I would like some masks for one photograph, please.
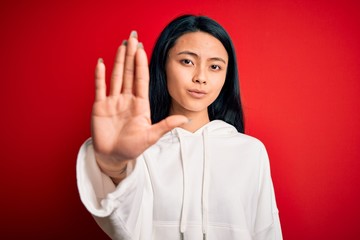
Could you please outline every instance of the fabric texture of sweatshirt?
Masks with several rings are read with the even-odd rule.
[[[80,149],[77,161],[77,182],[81,200],[87,209],[94,217],[99,226],[113,239],[136,240],[175,240],[179,239],[199,240],[203,239],[212,240],[220,239],[233,240],[278,240],[282,239],[281,229],[266,149],[260,141],[247,135],[239,133],[233,126],[219,120],[214,120],[193,133],[180,128],[176,128],[166,134],[155,144],[148,149],[137,159],[135,164],[128,164],[127,171],[127,176],[117,187],[98,167],[95,158],[91,139],[87,140]]]

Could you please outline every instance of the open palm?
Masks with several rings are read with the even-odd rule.
[[[173,128],[181,125],[187,122],[187,118],[183,116],[171,116],[154,125],[151,124],[149,99],[148,95],[149,83],[149,72],[146,54],[141,44],[138,43],[136,31],[132,33],[128,41],[120,46],[117,53],[111,78],[111,82],[108,97],[106,94],[105,71],[105,66],[101,58],[98,62],[95,73],[95,101],[93,106],[92,119],[92,135],[95,152],[99,165],[106,166],[107,170],[115,172],[128,161],[133,160],[146,150],[150,146],[156,142],[162,135]]]

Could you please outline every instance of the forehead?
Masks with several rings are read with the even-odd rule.
[[[195,32],[187,33],[183,35],[177,39],[174,45],[170,50],[170,54],[173,53],[178,53],[184,51],[190,51],[195,53],[201,57],[207,58],[220,57],[227,59],[228,55],[226,50],[223,45],[218,39],[207,33],[198,31],[200,32]]]

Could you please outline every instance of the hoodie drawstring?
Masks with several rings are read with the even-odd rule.
[[[208,223],[208,201],[209,181],[209,163],[207,147],[207,131],[206,127],[203,131],[202,135],[203,139],[203,172],[202,193],[202,221],[203,239],[205,240],[206,238]]]
[[[180,144],[180,151],[182,167],[183,177],[183,190],[182,209],[181,214],[180,227],[181,239],[183,240],[184,238],[184,233],[186,230],[187,208],[188,210],[187,195],[187,179],[186,174],[185,163],[184,156],[185,158],[184,151],[185,153],[184,148],[183,140],[180,135],[179,131],[177,131],[178,136]]]
[[[202,133],[203,147],[203,165],[202,188],[202,196],[201,198],[202,202],[201,207],[202,205],[202,227],[203,239],[205,240],[207,235],[208,221],[208,202],[209,180],[209,157],[207,151],[207,129],[205,128]],[[180,144],[180,151],[182,167],[183,175],[183,192],[182,207],[180,223],[180,230],[181,240],[184,240],[184,233],[186,232],[187,224],[187,214],[189,206],[189,201],[188,197],[189,186],[186,168],[185,167],[185,151],[183,141],[184,141],[178,130],[177,133]]]

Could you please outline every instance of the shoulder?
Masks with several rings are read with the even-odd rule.
[[[210,129],[208,135],[212,138],[217,138],[222,140],[223,141],[228,142],[228,141],[239,144],[249,146],[260,149],[265,149],[264,145],[260,140],[255,137],[242,133],[238,132],[235,127],[230,124],[220,120],[215,120]]]
[[[238,138],[245,142],[246,142],[246,144],[252,145],[258,147],[260,149],[265,149],[265,147],[262,141],[257,138],[246,134],[240,133],[238,133]]]

